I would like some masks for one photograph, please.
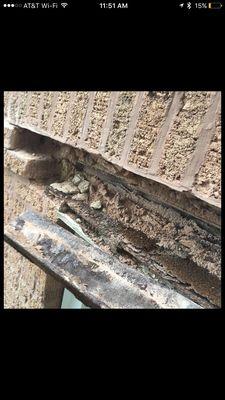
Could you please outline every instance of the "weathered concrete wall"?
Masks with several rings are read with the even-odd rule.
[[[62,285],[49,275],[47,275],[38,267],[23,256],[9,245],[5,243],[4,246],[4,309],[22,309],[60,308],[63,291]]]
[[[220,178],[220,166],[221,96],[220,92],[185,92],[5,92],[5,115],[9,122],[35,131],[76,147],[86,149],[90,152],[101,154],[105,159],[132,171],[183,191],[190,191],[196,196],[202,197],[207,201],[220,206],[221,195]],[[213,163],[216,167],[210,177],[204,178]]]
[[[4,308],[44,308],[44,298],[46,277],[43,271],[25,258],[10,246],[4,243]]]
[[[61,297],[62,299],[63,287],[56,280],[48,276],[41,270],[15,250],[10,246],[5,243],[4,256],[4,308],[56,308],[60,307]],[[13,156],[10,164],[11,170],[5,167],[4,180],[4,223],[7,224],[10,220],[14,218],[24,211],[30,209],[36,210],[47,215],[50,219],[55,220],[55,208],[56,202],[52,202],[44,195],[44,186],[31,181],[27,178],[15,173],[15,167]],[[6,155],[5,159],[8,163],[8,158]]]
[[[121,176],[133,172],[140,176],[140,185],[160,199],[160,196],[171,197],[167,202],[173,202],[175,207],[182,209],[183,200],[177,197],[181,191],[187,193],[186,206],[189,213],[201,218],[212,213],[203,207],[199,211],[198,197],[204,200],[205,204],[215,206],[218,211],[221,203],[221,94],[217,92],[131,92],[5,92],[4,102],[5,128],[4,134],[5,158],[5,224],[25,210],[31,209],[41,212],[52,220],[56,220],[56,210],[63,202],[56,198],[52,199],[45,194],[46,183],[41,180],[57,181],[67,176],[69,152],[64,145],[66,157],[52,158],[51,153],[57,155],[58,148],[51,144],[49,151],[40,135],[31,135],[17,127],[25,128],[63,143],[71,145],[74,149],[83,149],[121,168]],[[5,257],[5,308],[30,308],[59,307],[62,287],[6,244]],[[203,265],[207,252],[198,248],[198,263]],[[210,261],[213,273],[220,277],[219,262]],[[145,225],[140,214],[137,224],[140,229]],[[218,226],[217,216],[212,216],[211,221]],[[165,230],[168,236],[172,233],[170,224]],[[175,191],[163,194],[168,187]],[[195,244],[191,243],[194,258]],[[133,177],[127,175],[127,179],[132,181]],[[159,235],[163,231],[160,224]]]

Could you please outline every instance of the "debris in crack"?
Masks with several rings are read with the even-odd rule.
[[[80,182],[78,186],[78,188],[81,194],[82,192],[82,194],[88,192],[89,187],[90,183],[88,181],[84,180]]]
[[[64,181],[66,182],[56,183],[52,183],[50,186],[53,190],[55,193],[60,192],[67,194],[75,194],[79,192],[78,188],[71,182],[69,181]]]
[[[79,174],[75,174],[72,180],[72,182],[75,184],[73,185],[78,185],[84,178]]]
[[[99,210],[102,208],[102,204],[100,200],[96,200],[98,201],[94,201],[90,203],[90,207],[94,209]]]

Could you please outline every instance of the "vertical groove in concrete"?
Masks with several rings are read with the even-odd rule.
[[[4,94],[4,98],[3,102],[4,108],[4,117],[6,117],[7,119],[9,110],[10,93],[9,90],[7,93],[5,90]]]
[[[77,147],[81,148],[85,148],[84,143],[88,135],[88,131],[90,120],[92,109],[93,109],[94,101],[96,93],[95,91],[92,91],[89,96],[89,99],[85,117],[84,119],[83,126],[81,129],[80,139],[79,139],[77,143]]]
[[[18,92],[18,105],[16,113],[15,122],[17,126],[19,123],[19,118],[21,106],[22,100],[21,101],[22,95],[25,92],[19,91]]]
[[[16,116],[18,104],[18,92],[12,92],[9,101],[9,109],[8,107],[9,113],[9,122],[13,124],[16,124]]]
[[[192,187],[195,177],[199,170],[204,159],[215,130],[216,114],[220,105],[221,99],[221,93],[213,92],[212,97],[212,101],[202,122],[199,128],[200,131],[196,147],[192,157],[186,169],[181,185],[190,189]]]
[[[18,120],[18,125],[22,125],[26,124],[26,114],[27,116],[29,112],[28,107],[29,93],[27,90],[26,92],[22,92],[24,93],[24,97],[25,97],[23,101],[24,101],[23,106],[23,110],[21,114],[20,112],[19,122]]]
[[[69,106],[68,108],[66,117],[64,126],[63,131],[63,135],[65,134],[66,139],[67,137],[67,136],[69,128],[70,120],[73,107],[74,99],[76,95],[76,92],[71,92],[70,95]]]
[[[51,111],[49,118],[48,127],[48,131],[51,132],[52,125],[53,123],[53,119],[56,108],[57,102],[59,95],[60,92],[54,92]]]
[[[168,135],[176,117],[182,107],[182,101],[184,94],[184,92],[179,92],[179,91],[174,93],[174,96],[172,102],[169,106],[165,120],[164,124],[163,125],[160,130],[159,134],[154,146],[152,158],[148,169],[150,174],[153,175],[157,174],[157,173],[159,166],[160,161],[162,157],[167,136]]]
[[[28,95],[25,114],[26,119],[29,115],[29,109],[32,97],[32,93],[34,92],[29,92]]]
[[[39,107],[38,118],[38,123],[37,125],[38,129],[41,129],[41,123],[44,107],[45,92],[43,91],[42,90],[40,103]]]
[[[135,104],[132,111],[131,116],[130,124],[127,131],[123,151],[122,151],[120,163],[125,167],[127,166],[128,162],[128,158],[130,151],[130,149],[133,138],[135,131],[136,125],[138,120],[138,116],[144,99],[144,93],[146,92],[138,92],[136,96],[135,103]]]
[[[119,94],[121,92],[112,92],[109,104],[106,118],[105,123],[102,130],[102,134],[100,142],[99,149],[98,149],[101,155],[103,155],[104,154],[107,141],[111,126],[112,126],[113,120],[113,115],[115,111],[116,104],[118,100]]]

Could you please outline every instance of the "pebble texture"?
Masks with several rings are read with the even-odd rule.
[[[181,104],[174,115],[173,100],[177,92],[82,92],[5,92],[4,101],[4,115],[7,122],[52,138],[63,143],[102,155],[103,162],[110,161],[115,175],[118,169],[129,174],[130,171],[147,178],[148,182],[159,186],[154,193],[170,186],[178,193],[182,190],[204,199],[206,203],[212,201],[219,209],[221,197],[221,114],[212,114],[212,126],[216,120],[215,130],[207,143],[201,162],[194,174],[194,182],[188,187],[182,187],[182,180],[198,147],[202,123],[210,107],[213,92],[186,92],[182,95]],[[67,170],[63,179],[54,179],[50,181],[61,185],[52,190],[71,196],[75,200],[82,200],[96,206],[96,202],[100,201],[102,206],[113,218],[118,219],[127,227],[144,232],[150,241],[156,241],[157,248],[162,249],[159,262],[171,265],[171,270],[177,268],[180,272],[180,265],[176,266],[172,258],[168,261],[163,259],[164,253],[190,258],[190,265],[184,262],[185,268],[189,268],[191,272],[198,268],[205,269],[210,276],[220,279],[220,249],[219,242],[213,243],[214,238],[207,234],[193,222],[176,216],[172,210],[153,204],[151,212],[147,212],[128,199],[121,207],[119,200],[107,198],[106,192],[99,197],[99,189],[92,196],[92,185],[84,179],[72,181],[74,175],[68,178]],[[18,154],[14,147],[22,141],[12,126],[6,126],[5,134],[5,223],[27,210],[33,209],[43,214],[53,221],[57,218],[56,211],[64,201],[59,197],[45,194],[46,185],[28,179],[38,177],[26,174],[38,165],[38,155],[27,154],[25,149],[20,148]],[[5,279],[6,279],[5,308],[42,308],[46,289],[46,277],[29,262],[12,249],[6,248]],[[70,169],[70,164],[62,155],[61,160],[65,165],[65,170]],[[44,178],[44,169],[52,171],[52,166],[48,168],[47,163],[41,174]],[[162,144],[157,161],[156,149],[159,149],[159,143]],[[151,172],[153,158],[154,160],[154,174]],[[171,124],[165,124],[169,117]],[[176,209],[176,195],[173,205]],[[19,282],[20,278],[28,284]],[[187,201],[191,202],[192,198],[187,197]],[[12,287],[17,288],[13,294]],[[18,299],[18,291],[22,293]],[[199,208],[205,212],[199,203]],[[97,214],[102,211],[97,211],[92,210]],[[30,275],[26,276],[28,268]]]
[[[210,92],[186,92],[184,96],[184,105],[182,109],[179,113],[169,134],[165,144],[164,153],[160,165],[160,175],[165,179],[172,181],[180,181],[186,166],[196,146],[199,132],[198,129],[210,103]]]
[[[155,142],[157,138],[160,129],[164,121],[166,113],[172,101],[173,97],[173,92],[146,92],[145,95],[143,104],[140,111],[131,148],[129,159],[129,163],[135,164],[139,167],[147,168],[150,162]]]
[[[81,92],[5,92],[5,115],[8,121],[46,135],[62,142],[98,153],[108,160],[140,175],[148,177],[178,190],[182,190],[182,179],[190,164],[197,145],[202,123],[209,108],[213,92],[193,91],[184,92],[181,103],[181,107],[173,117],[174,110],[171,105],[177,92],[168,91],[160,92]],[[220,207],[220,136],[221,128],[218,122],[214,137],[211,142],[211,150],[207,147],[204,159],[205,164],[198,167],[195,173],[195,183],[186,189],[194,194]],[[162,148],[160,150],[160,157],[156,169],[155,160],[159,149],[158,143],[163,132]],[[143,93],[143,99],[137,112],[136,100],[138,93]],[[213,173],[206,176],[212,164],[216,166]],[[155,171],[151,173],[151,162],[153,158]],[[172,121],[171,126],[166,124],[167,118]],[[135,114],[135,120],[131,119]]]
[[[86,139],[85,142],[90,148],[97,149],[99,145],[101,137],[101,132],[103,128],[106,118],[108,106],[109,106],[110,92],[104,92],[98,91],[100,92],[96,92],[96,93],[90,118],[90,122],[88,128],[88,134]]]
[[[51,129],[52,133],[58,135],[62,135],[65,122],[66,122],[66,117],[70,99],[70,92],[58,92],[57,100],[55,110],[53,116],[52,126]]]
[[[195,181],[195,189],[202,194],[217,199],[221,198],[221,110],[216,121],[216,129],[211,142],[204,161],[200,169]]]
[[[89,97],[89,92],[84,92],[80,91],[82,92],[74,92],[74,95],[72,96],[71,111],[70,116],[69,114],[68,128],[66,128],[65,134],[64,138],[67,137],[67,142],[73,145],[77,143],[77,140],[81,132],[88,103]]]
[[[42,93],[40,92],[31,92],[31,93],[29,96],[28,105],[27,109],[26,116],[27,121],[30,126],[37,127],[39,123],[39,106],[41,99]]]
[[[125,140],[127,130],[129,125],[131,112],[133,108],[136,92],[120,92],[113,117],[112,125],[109,132],[108,139],[106,146],[106,153],[111,157],[119,157],[123,148]]]
[[[26,308],[44,308],[45,285],[46,281],[46,274],[39,268],[24,257],[5,242],[4,247],[4,308],[9,309],[13,309],[17,308],[21,309]]]
[[[51,109],[53,102],[54,92],[43,92],[43,102],[41,105],[39,102],[39,106],[41,109],[41,115],[39,128],[43,131],[48,131],[48,127],[49,119],[51,113]]]

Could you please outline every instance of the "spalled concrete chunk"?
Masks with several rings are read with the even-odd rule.
[[[80,174],[76,174],[72,180],[72,182],[75,184],[73,185],[77,185],[84,179]]]
[[[82,193],[86,193],[88,191],[89,187],[89,185],[90,185],[88,181],[84,180],[78,185],[78,188],[81,194]]]
[[[8,150],[5,152],[4,163],[5,167],[9,168],[13,172],[21,176],[26,177],[30,179],[34,179],[38,180],[41,179],[45,179],[59,176],[60,171],[59,171],[57,163],[51,157],[44,154],[38,154],[30,153],[24,150],[20,150],[16,151],[12,150]]]
[[[71,198],[78,201],[85,201],[89,198],[88,197],[87,193],[79,193],[75,195]]]
[[[50,185],[54,190],[59,191],[66,194],[73,194],[78,193],[78,189],[73,183],[69,181],[64,181],[66,182],[57,183],[53,183]]]
[[[97,209],[97,210],[102,208],[102,204],[100,200],[96,200],[98,201],[93,201],[90,205],[91,208],[96,209]]]
[[[7,149],[13,150],[19,147],[21,137],[23,130],[22,128],[16,127],[15,126],[8,123],[5,123],[4,130],[4,147]]]

